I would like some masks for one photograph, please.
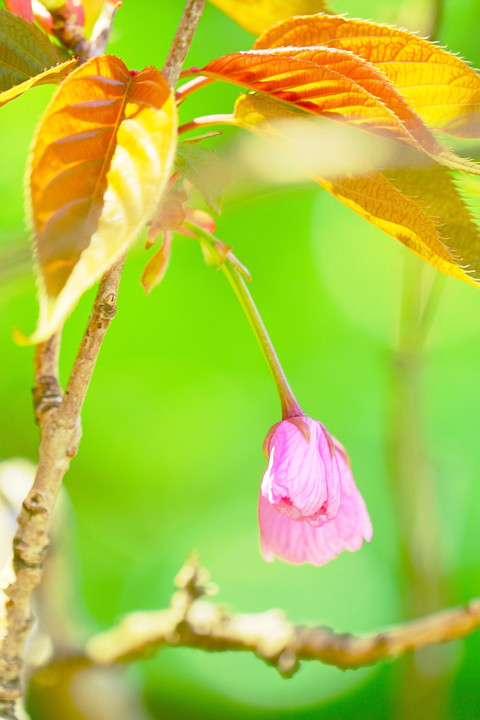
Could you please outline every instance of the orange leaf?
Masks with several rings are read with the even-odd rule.
[[[77,63],[77,59],[71,59],[61,64],[54,66],[35,76],[0,93],[0,107],[10,101],[18,97],[28,90],[34,87],[45,84],[58,84],[63,81],[68,73],[74,68]]]
[[[290,18],[266,31],[255,43],[255,49],[275,48],[283,46],[321,46],[349,51],[375,65],[401,93],[410,105],[428,125],[451,135],[462,137],[475,137],[480,135],[480,76],[460,58],[429,42],[403,30],[360,20],[351,20],[341,16],[313,15],[309,17]]]
[[[307,15],[321,12],[325,10],[325,0],[209,0],[241,26],[250,32],[257,35],[274,23],[294,15]]]
[[[89,61],[69,75],[49,105],[38,130],[31,163],[30,187],[35,239],[40,275],[40,321],[31,342],[41,342],[56,331],[81,295],[130,245],[153,213],[170,173],[176,146],[176,108],[166,80],[157,69],[147,68],[132,76],[119,58],[104,56]]]
[[[265,94],[311,113],[339,120],[345,120],[358,127],[402,142],[426,153],[442,164],[480,175],[480,168],[474,163],[459,157],[442,146],[381,72],[364,60],[347,51],[319,47],[282,48],[250,51],[235,53],[214,60],[197,72],[215,79],[222,79]]]
[[[338,175],[327,179],[318,175],[312,166],[306,162],[300,163],[306,173],[319,184],[349,207],[373,224],[400,241],[433,266],[447,274],[472,284],[480,284],[480,233],[466,205],[462,199],[447,169],[435,164],[425,166],[420,155],[417,167],[394,169],[381,173],[372,166],[369,172],[346,177]],[[289,155],[294,162],[298,163],[301,155],[289,136],[286,143],[282,125],[274,122],[280,118],[298,122],[298,115],[262,96],[250,95],[240,97],[236,104],[235,115],[238,124],[269,139]],[[411,159],[414,163],[417,153],[413,152]]]

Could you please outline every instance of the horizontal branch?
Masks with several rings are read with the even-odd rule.
[[[301,660],[315,660],[344,669],[353,669],[374,664],[382,660],[395,658],[411,650],[464,637],[475,631],[480,625],[480,597],[471,601],[465,606],[446,610],[401,624],[383,632],[361,636],[337,633],[326,627],[294,626],[280,610],[273,609],[259,614],[237,614],[201,598],[214,593],[214,587],[207,583],[208,575],[205,570],[199,567],[195,558],[190,558],[175,580],[178,591],[173,595],[170,607],[166,610],[133,613],[124,618],[119,625],[92,638],[87,645],[86,653],[94,663],[103,665],[131,661],[167,646],[182,646],[216,652],[235,651],[251,652],[286,676],[294,675]]]

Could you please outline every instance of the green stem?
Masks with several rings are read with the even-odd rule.
[[[441,280],[434,281],[426,305],[422,304],[422,280],[426,269],[414,255],[406,255],[402,293],[402,305],[398,348],[393,357],[392,375],[391,438],[390,454],[392,486],[395,502],[397,531],[401,565],[404,612],[407,617],[415,617],[435,611],[445,603],[447,593],[442,541],[442,531],[435,485],[425,442],[423,383],[425,338],[432,321],[443,284]],[[448,669],[448,658],[439,647],[427,673],[422,672],[421,656],[412,655],[404,660],[403,669],[396,691],[396,705],[395,720],[403,720],[412,717],[413,708],[422,708],[421,714],[428,714],[429,720],[439,720],[445,717]]]
[[[304,415],[291,389],[260,314],[248,289],[241,271],[233,255],[229,252],[223,256],[219,251],[219,246],[223,246],[217,238],[202,228],[185,220],[184,226],[192,232],[200,241],[204,242],[213,253],[238,298],[251,326],[270,369],[279,394],[284,419]]]

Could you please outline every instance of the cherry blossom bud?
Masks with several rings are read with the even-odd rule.
[[[332,437],[321,423],[303,416],[303,425],[308,426],[308,434],[295,418],[283,420],[267,436],[267,449],[269,461],[261,486],[259,508],[259,518],[262,552],[266,560],[271,561],[276,557],[294,564],[309,563],[320,566],[331,560],[344,550],[354,551],[360,548],[364,540],[371,541],[372,527],[364,501],[355,484],[344,448]]]

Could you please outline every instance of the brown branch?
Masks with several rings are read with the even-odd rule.
[[[83,403],[103,339],[116,311],[116,299],[124,260],[124,256],[103,277],[85,333],[64,396],[56,395],[53,403],[51,388],[60,393],[57,373],[59,337],[55,336],[37,348],[35,367],[36,371],[34,396],[41,435],[37,472],[33,486],[24,502],[19,518],[19,524],[13,545],[13,563],[14,579],[4,591],[7,597],[6,618],[0,658],[0,717],[15,719],[18,715],[17,703],[21,696],[21,675],[25,642],[33,621],[31,606],[32,593],[41,581],[43,565],[49,544],[48,533],[50,520],[57,495],[63,478],[69,467],[71,458],[75,456],[81,435],[80,416]]]
[[[60,348],[61,334],[57,333],[45,342],[36,346],[34,361],[34,387],[32,391],[35,416],[36,421],[41,427],[41,420],[45,412],[53,408],[57,408],[61,404],[62,394],[58,376],[58,367]]]
[[[293,676],[302,660],[315,660],[344,669],[354,669],[374,664],[382,660],[395,658],[411,650],[464,637],[475,631],[480,625],[480,597],[471,601],[465,606],[446,610],[401,624],[383,632],[361,636],[337,633],[326,627],[294,626],[280,610],[271,610],[258,614],[242,614],[234,613],[201,598],[214,590],[206,583],[207,573],[197,565],[196,559],[190,559],[182,569],[176,579],[177,592],[173,596],[169,609],[155,612],[137,612],[128,616],[116,627],[91,639],[86,648],[87,655],[92,662],[102,665],[131,661],[167,646],[182,646],[216,652],[235,651],[253,652],[266,663],[275,667],[284,676]]]
[[[190,46],[204,8],[206,0],[188,0],[175,36],[166,59],[162,70],[171,88],[174,88],[178,81],[185,58]]]
[[[0,660],[0,717],[15,720],[25,716],[21,704],[21,678],[25,642],[33,621],[31,606],[32,593],[41,581],[43,565],[49,544],[48,531],[55,500],[63,478],[76,452],[81,435],[80,415],[85,397],[104,336],[116,312],[116,299],[125,257],[122,257],[102,278],[85,334],[81,344],[63,397],[58,379],[59,335],[38,346],[35,357],[35,377],[34,396],[35,416],[40,427],[41,439],[37,472],[33,486],[23,504],[13,545],[13,580],[4,591],[7,598],[5,620],[2,630]],[[172,87],[176,82],[206,0],[189,0],[166,61],[166,73]],[[114,7],[110,4],[95,27],[90,48],[81,47],[81,61],[104,51],[115,13]]]

